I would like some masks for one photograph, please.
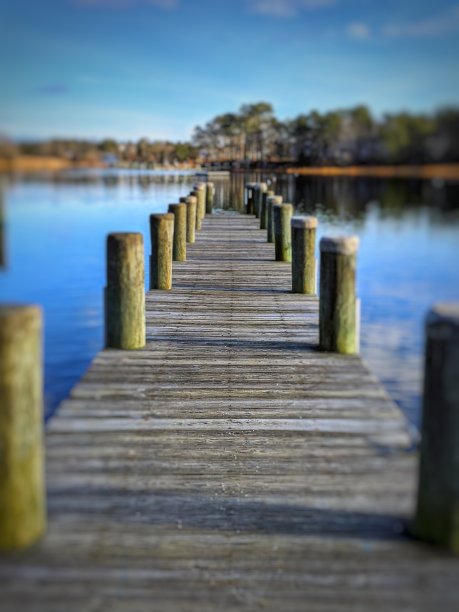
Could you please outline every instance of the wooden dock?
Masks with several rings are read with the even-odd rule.
[[[273,262],[273,250],[253,217],[220,213],[206,219],[196,244],[188,247],[188,262],[174,265],[174,290],[147,293],[147,348],[138,351],[102,351],[47,429],[48,534],[29,551],[0,558],[0,611],[75,612],[107,612],[251,610],[360,611],[457,611],[459,607],[459,561],[443,551],[410,540],[404,529],[414,510],[417,461],[404,418],[359,357],[318,352],[318,299],[290,293],[290,265]]]

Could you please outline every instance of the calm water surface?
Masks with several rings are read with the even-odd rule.
[[[102,289],[105,283],[105,236],[110,231],[142,231],[149,249],[148,214],[166,210],[168,204],[187,194],[194,180],[193,176],[129,171],[106,171],[92,173],[72,172],[51,179],[39,178],[2,182],[6,221],[5,243],[6,267],[0,269],[0,297],[2,301],[34,302],[42,305],[45,313],[45,379],[46,411],[49,416],[78,379],[101,347],[103,338]],[[275,189],[296,206],[299,212],[316,214],[319,219],[319,237],[325,234],[356,233],[361,239],[358,272],[358,292],[362,302],[362,353],[372,369],[382,380],[388,391],[414,424],[418,422],[422,368],[423,320],[427,309],[436,301],[459,300],[459,185],[416,181],[285,177],[277,177]],[[243,182],[261,177],[238,175],[231,181],[217,183],[218,205],[240,207]]]

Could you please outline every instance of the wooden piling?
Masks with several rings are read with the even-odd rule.
[[[175,204],[169,204],[168,212],[174,214],[174,226],[173,249],[173,261],[186,261],[186,248],[187,226],[187,205],[184,203]]]
[[[34,543],[44,533],[46,526],[46,508],[43,461],[43,421],[42,340],[42,321],[41,310],[35,306],[2,305],[0,309],[0,534],[0,550],[21,549]]]
[[[320,292],[319,317],[320,349],[328,351],[349,354],[354,354],[358,352],[358,337],[356,307],[356,259],[359,242],[357,237],[352,236],[332,238],[324,237],[320,243]]]
[[[196,217],[197,198],[193,196],[189,196],[180,198],[180,202],[185,203],[187,207],[187,220],[186,224],[187,232],[186,241],[191,244],[195,243]]]
[[[206,214],[210,214],[209,215],[213,213],[213,209],[215,193],[215,187],[213,182],[207,182],[206,185]]]
[[[275,196],[274,191],[268,190],[263,192],[262,193],[261,198],[260,221],[260,229],[267,229],[267,222],[268,216],[267,205],[267,201],[268,197]]]
[[[144,275],[144,255],[143,236],[139,233],[114,233],[107,236],[106,250],[107,284],[105,290],[105,344],[107,348],[130,349],[142,348],[145,344],[145,298]]]
[[[174,215],[169,212],[164,214],[156,214],[150,215],[151,248],[150,267],[150,289],[158,289],[167,290],[172,288],[172,264],[173,246],[174,224]]]
[[[459,303],[435,305],[428,315],[426,321],[426,338],[422,429],[417,507],[414,529],[415,535],[421,539],[444,547],[457,554],[459,553]]]
[[[268,190],[268,187],[266,183],[257,183],[254,188],[254,194],[253,201],[254,213],[257,218],[260,218],[262,194]]]
[[[202,218],[200,217],[199,210],[199,198],[198,189],[193,189],[195,190],[191,191],[189,197],[191,197],[195,198],[196,202],[196,206],[195,227],[195,231],[199,231],[201,229],[202,225]]]
[[[291,221],[292,239],[292,292],[310,295],[316,294],[316,269],[315,248],[317,221],[316,217],[306,216],[304,217],[292,217]]]
[[[293,204],[281,204],[273,206],[274,224],[274,233],[275,255],[276,261],[291,262],[291,218],[293,214]]]
[[[267,243],[274,243],[274,218],[273,207],[276,205],[281,205],[283,200],[282,196],[269,196],[267,199]]]
[[[194,190],[196,194],[197,200],[197,214],[201,222],[204,218],[206,213],[206,183],[201,182],[194,185]]]

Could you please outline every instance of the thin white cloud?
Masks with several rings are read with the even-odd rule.
[[[137,6],[146,5],[168,10],[173,9],[177,6],[178,0],[73,0],[73,3],[78,6],[90,8],[108,8],[113,9],[132,8]]]
[[[366,24],[362,22],[353,22],[348,25],[346,30],[349,37],[353,39],[360,40],[367,40],[371,38],[372,34],[370,27]]]
[[[262,15],[285,18],[294,17],[303,10],[312,10],[326,8],[332,6],[336,3],[336,0],[248,0],[248,7],[250,12]]]
[[[382,32],[383,36],[390,38],[400,38],[404,37],[413,38],[436,38],[458,33],[459,31],[459,5],[457,5],[442,14],[425,19],[411,22],[399,23],[390,23],[383,27]]]

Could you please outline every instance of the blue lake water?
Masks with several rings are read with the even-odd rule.
[[[0,268],[0,298],[2,302],[29,302],[41,304],[45,315],[45,400],[47,415],[51,414],[85,370],[93,357],[103,346],[102,292],[105,281],[105,237],[110,231],[142,231],[145,238],[146,255],[149,248],[148,214],[167,210],[168,204],[187,194],[194,180],[193,175],[161,174],[144,171],[96,171],[67,173],[54,177],[2,181],[6,224],[5,238],[6,268]],[[275,183],[276,191],[295,204],[299,212],[316,214],[319,219],[319,234],[356,233],[361,239],[358,272],[358,292],[362,302],[362,355],[413,423],[418,423],[422,374],[423,322],[426,312],[434,301],[459,301],[459,185],[432,182],[290,177],[280,176]],[[230,201],[236,208],[240,207],[243,182],[258,177],[237,175],[230,181],[217,182],[217,203],[226,207]]]

